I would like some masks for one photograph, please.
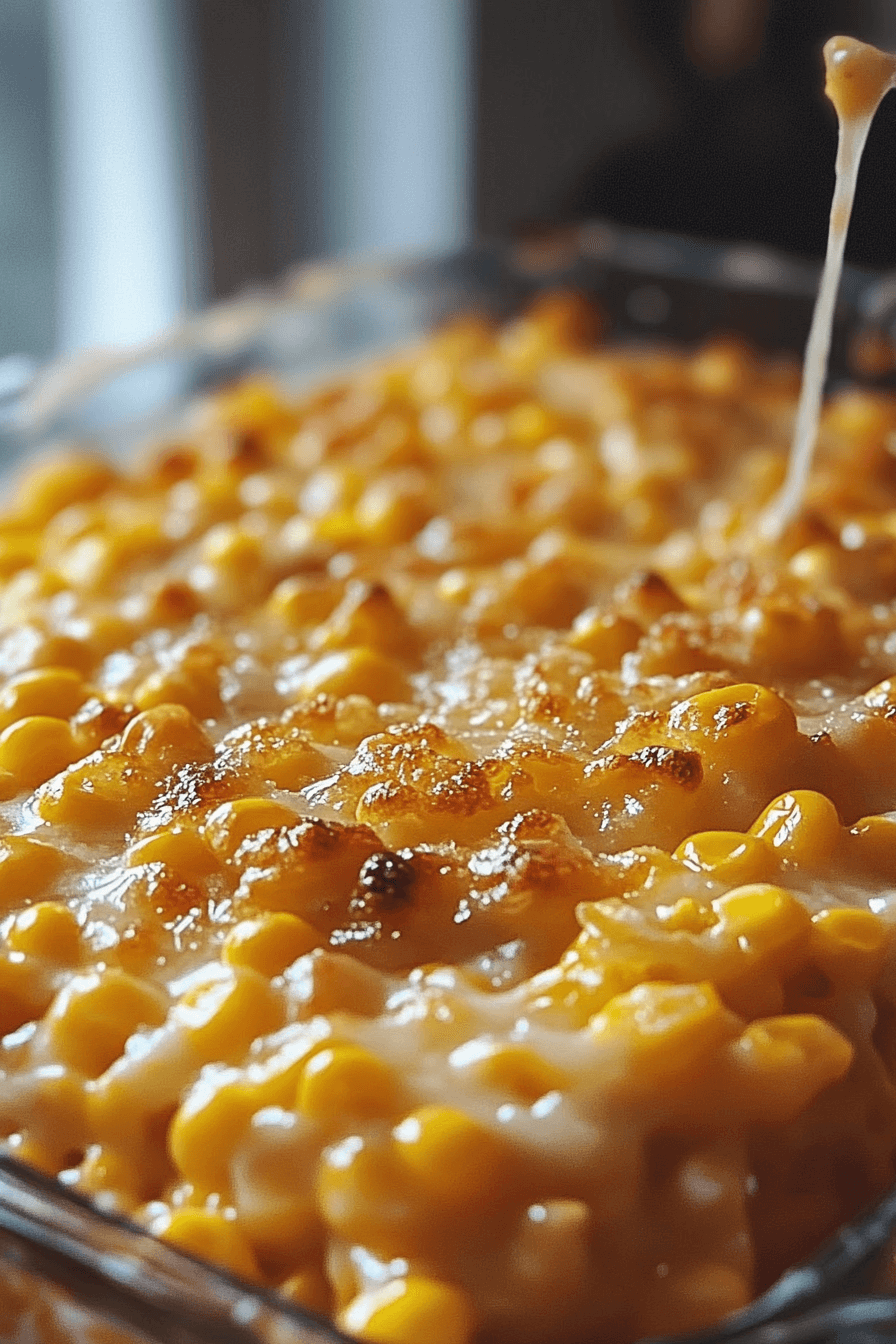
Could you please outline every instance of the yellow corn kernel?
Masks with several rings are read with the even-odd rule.
[[[4,905],[18,906],[25,901],[41,897],[47,893],[66,865],[66,859],[60,851],[29,836],[7,835],[0,840],[0,910]]]
[[[211,1262],[244,1279],[256,1280],[262,1277],[251,1246],[234,1219],[218,1210],[184,1207],[174,1210],[162,1227],[154,1226],[153,1231],[160,1239],[178,1247],[204,1261]]]
[[[321,1266],[312,1265],[303,1269],[278,1285],[278,1294],[290,1302],[320,1315],[331,1314],[333,1306],[333,1290],[326,1272]]]
[[[408,541],[419,532],[432,515],[432,508],[426,501],[425,486],[422,482],[405,482],[387,479],[375,481],[365,489],[355,507],[355,517],[359,527],[367,539],[375,545],[392,546]]]
[[[312,698],[322,693],[343,697],[354,694],[366,695],[375,703],[406,702],[411,694],[410,685],[402,669],[394,659],[371,648],[359,647],[335,651],[326,655],[313,664],[304,675],[299,687],[299,696]]]
[[[0,731],[23,718],[35,715],[61,719],[69,719],[90,695],[79,672],[67,667],[46,667],[20,674],[8,682],[0,695]]]
[[[568,1079],[564,1073],[527,1046],[475,1040],[459,1048],[449,1057],[452,1066],[469,1072],[485,1087],[510,1096],[526,1104],[531,1104],[549,1092],[561,1089]]]
[[[176,876],[191,882],[220,871],[220,864],[201,834],[193,827],[183,826],[161,831],[129,846],[125,854],[126,863],[131,866],[153,863],[164,863]]]
[[[58,454],[37,463],[21,478],[17,491],[17,499],[26,517],[36,525],[41,525],[70,505],[95,499],[109,488],[117,476],[110,465],[101,459],[84,452],[72,452],[67,454]]]
[[[770,884],[756,883],[736,888],[711,903],[719,921],[718,934],[731,939],[745,952],[777,968],[785,968],[804,952],[812,927],[809,913],[799,900],[784,888]]]
[[[37,812],[45,821],[104,830],[108,828],[131,825],[140,811],[149,806],[155,794],[154,784],[129,757],[118,753],[99,750],[50,779],[38,790],[35,807]]]
[[[0,1037],[17,1029],[24,1024],[42,1015],[46,1008],[50,995],[46,988],[45,977],[34,963],[10,954],[0,953]]]
[[[836,809],[829,799],[822,794],[808,790],[798,790],[778,797],[766,808],[750,829],[750,834],[770,845],[779,859],[819,870],[829,861],[841,839],[841,828]]]
[[[852,1065],[854,1047],[835,1027],[820,1017],[807,1014],[775,1017],[752,1022],[730,1048],[730,1056],[738,1072],[748,1085],[747,1103],[755,1119],[764,1124],[786,1124],[796,1118],[821,1090],[843,1077]]]
[[[81,943],[81,931],[76,917],[67,905],[60,902],[40,902],[23,911],[16,917],[7,939],[10,949],[28,956],[36,956],[63,966],[76,966],[80,959]]]
[[[316,1181],[316,1194],[319,1212],[325,1223],[345,1242],[364,1245],[377,1254],[391,1256],[406,1253],[409,1237],[419,1241],[426,1231],[426,1225],[422,1223],[419,1202],[413,1199],[412,1179],[406,1167],[396,1155],[394,1144],[385,1146],[352,1135],[324,1150]]]
[[[850,829],[847,852],[853,868],[886,876],[896,871],[896,818],[882,816],[872,816],[859,819]]]
[[[715,924],[715,916],[709,907],[689,897],[682,897],[671,907],[661,907],[663,924],[663,929],[673,932],[701,933]]]
[[[266,978],[247,966],[230,966],[217,977],[190,990],[178,1002],[172,1012],[172,1018],[185,1032],[198,1058],[204,1061],[234,1062],[242,1057],[254,1039],[270,1034],[283,1024],[283,1011],[279,997]]]
[[[262,551],[259,538],[248,532],[237,522],[223,522],[215,525],[208,531],[199,544],[199,555],[203,561],[220,569],[227,575],[245,575],[247,571],[251,574],[259,569],[262,561]]]
[[[488,1208],[506,1186],[508,1154],[499,1138],[463,1112],[447,1106],[429,1105],[410,1113],[393,1131],[395,1149],[403,1165],[414,1181],[429,1198],[452,1207],[480,1204]]]
[[[321,652],[359,648],[371,649],[386,655],[404,656],[416,650],[417,638],[403,610],[383,584],[367,583],[355,580],[349,584],[342,600],[325,622],[314,630],[309,641],[310,647]]]
[[[633,1060],[625,1081],[634,1092],[655,1091],[659,1087],[697,1076],[705,1059],[736,1034],[738,1020],[725,1008],[712,984],[676,984],[655,981],[643,983],[611,999],[589,1022],[589,1031],[597,1041],[622,1042]]]
[[[699,693],[672,707],[668,721],[670,736],[682,745],[694,745],[695,736],[722,744],[717,763],[723,769],[748,769],[754,771],[770,760],[778,759],[797,739],[797,727],[794,712],[783,698],[764,686],[746,683]],[[714,758],[709,748],[702,748],[708,752],[710,761]]]
[[[162,777],[178,766],[208,762],[214,757],[214,748],[208,735],[193,714],[184,705],[164,703],[143,711],[130,720],[122,735],[120,748],[122,752],[138,758]]]
[[[33,532],[28,534],[0,536],[0,580],[7,580],[17,573],[34,567],[40,552],[41,537],[39,533]]]
[[[340,1314],[339,1324],[349,1335],[378,1344],[419,1344],[423,1340],[438,1344],[469,1344],[473,1334],[475,1322],[472,1306],[466,1294],[458,1288],[436,1280],[416,1275],[398,1279],[356,1297]]]
[[[841,908],[819,911],[812,919],[813,928],[810,949],[813,959],[822,970],[836,979],[871,984],[876,978],[883,964],[892,941],[892,936],[881,919],[869,910]]]
[[[121,1054],[126,1041],[140,1026],[160,1026],[166,1015],[169,1000],[163,989],[149,982],[140,980],[114,968],[73,977],[57,995],[45,1019],[44,1025],[50,1047],[61,1062],[91,1078],[99,1077]]]
[[[283,580],[274,588],[266,605],[269,612],[292,627],[299,627],[316,624],[328,617],[335,605],[336,589],[332,581],[315,580],[301,576],[294,576]]]
[[[59,1175],[59,1166],[54,1152],[50,1146],[32,1137],[25,1132],[20,1132],[10,1136],[7,1140],[7,1149],[10,1155],[25,1165],[50,1176]]]
[[[675,849],[674,857],[695,872],[704,874],[712,879],[738,885],[762,880],[770,876],[771,861],[766,847],[753,836],[734,831],[709,831],[692,835]]]
[[[605,612],[598,608],[589,608],[574,619],[568,642],[574,647],[592,655],[599,670],[613,670],[618,668],[624,655],[636,647],[643,634],[641,626],[625,616],[612,612]]]
[[[24,789],[33,789],[65,769],[79,758],[80,753],[69,724],[60,719],[42,715],[33,715],[22,719],[0,732],[0,769],[8,770]]]
[[[224,943],[222,955],[224,961],[232,965],[245,965],[270,978],[280,974],[299,957],[321,945],[321,935],[303,919],[285,912],[268,912],[256,918],[242,921],[229,931]]]
[[[394,1117],[402,1108],[403,1090],[394,1069],[373,1053],[361,1047],[352,1045],[337,1045],[314,1053],[306,1064],[297,1088],[297,1105],[299,1110],[310,1118],[326,1124],[343,1124],[348,1117],[367,1119]]]
[[[233,386],[222,389],[215,397],[215,411],[221,422],[237,429],[248,429],[272,431],[291,427],[293,423],[292,415],[275,385],[261,376],[248,378]]]
[[[259,1102],[250,1089],[236,1082],[215,1088],[207,1087],[200,1083],[190,1091],[172,1118],[168,1131],[168,1151],[177,1169],[188,1182],[204,1192],[225,1191],[229,1186],[230,1162],[233,1154],[248,1129]]]
[[[93,1196],[110,1193],[114,1196],[116,1209],[130,1211],[139,1203],[144,1172],[141,1164],[134,1164],[132,1153],[122,1152],[103,1144],[92,1144],[80,1168],[77,1188],[81,1193]]]
[[[299,819],[294,809],[272,799],[260,798],[242,798],[223,803],[207,818],[203,831],[204,837],[214,853],[223,861],[232,860],[240,846],[248,836],[262,832],[296,824]]]
[[[184,707],[199,720],[212,719],[221,712],[221,692],[220,669],[213,661],[189,659],[177,667],[169,669],[158,669],[150,674],[137,688],[134,694],[134,702],[141,711],[168,704],[176,704]]]

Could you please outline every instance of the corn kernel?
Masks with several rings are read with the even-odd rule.
[[[404,484],[386,479],[374,482],[366,488],[355,506],[355,517],[362,532],[374,545],[391,546],[408,541],[420,531],[432,515],[432,510],[427,503],[422,485]]]
[[[892,940],[886,925],[871,911],[863,909],[836,908],[819,911],[812,919],[813,928],[810,950],[820,969],[840,981],[872,983],[881,969]]]
[[[322,1267],[311,1265],[292,1275],[278,1286],[278,1293],[289,1302],[316,1313],[324,1315],[332,1312],[333,1302],[333,1290],[326,1273]]]
[[[401,1108],[403,1090],[394,1069],[368,1050],[352,1045],[338,1045],[317,1052],[306,1063],[297,1091],[297,1106],[302,1113],[325,1124],[343,1124],[347,1117],[369,1119],[394,1117]]]
[[[854,867],[883,876],[896,872],[896,818],[881,816],[863,817],[849,829],[848,853]]]
[[[232,965],[246,965],[271,979],[280,974],[297,959],[321,944],[321,935],[303,919],[286,912],[268,912],[256,918],[242,921],[230,930],[225,940],[222,955],[224,961]]]
[[[293,576],[283,580],[274,588],[266,605],[268,611],[291,627],[314,625],[329,616],[335,604],[335,589],[331,581],[314,580],[300,576]]]
[[[325,1223],[346,1242],[364,1245],[377,1254],[391,1256],[402,1254],[410,1236],[421,1240],[426,1231],[425,1216],[414,1199],[413,1180],[405,1165],[396,1155],[395,1145],[386,1146],[352,1135],[324,1150],[316,1184],[318,1208]]]
[[[42,525],[63,509],[75,503],[93,500],[106,491],[115,480],[115,473],[109,464],[99,458],[83,452],[73,452],[64,456],[58,454],[32,466],[19,482],[17,494],[26,515],[35,525]]]
[[[126,1041],[140,1026],[159,1026],[166,1016],[168,1000],[163,989],[113,968],[74,976],[57,995],[45,1019],[48,1042],[61,1062],[91,1078],[97,1078],[122,1053]]]
[[[9,932],[7,941],[12,950],[31,956],[36,956],[63,966],[76,966],[80,959],[81,933],[77,919],[68,906],[58,902],[40,902],[19,913]]]
[[[122,734],[120,751],[134,756],[159,773],[160,778],[176,767],[187,764],[208,762],[214,757],[214,749],[208,735],[188,708],[180,704],[163,703],[145,710],[132,718]]]
[[[208,818],[203,829],[204,837],[214,853],[224,861],[232,860],[243,841],[250,835],[295,824],[298,820],[296,812],[286,805],[271,799],[259,798],[240,798],[220,805]]]
[[[483,1086],[529,1104],[551,1091],[559,1090],[568,1082],[567,1075],[527,1046],[475,1040],[453,1052],[450,1062],[453,1067],[468,1070]]]
[[[141,711],[172,703],[185,707],[200,720],[214,718],[221,710],[219,669],[211,667],[197,667],[193,666],[152,672],[137,688],[134,694],[134,702]]]
[[[419,1276],[408,1276],[359,1295],[344,1309],[339,1318],[340,1326],[352,1336],[378,1344],[418,1344],[422,1339],[437,1344],[468,1344],[473,1335],[475,1320],[471,1304],[465,1293],[452,1285]]]
[[[597,608],[589,608],[576,617],[568,639],[571,646],[591,654],[598,670],[612,670],[618,668],[624,655],[635,648],[643,635],[643,630],[638,623],[622,615],[612,612],[604,612]]]
[[[506,1182],[508,1155],[500,1139],[461,1111],[446,1106],[430,1105],[410,1113],[393,1131],[395,1148],[405,1168],[426,1195],[439,1202],[452,1207],[480,1204],[485,1208],[498,1199]]]
[[[32,569],[39,557],[42,539],[39,533],[13,535],[0,537],[0,580],[7,581],[17,573]]]
[[[771,884],[755,883],[736,888],[711,903],[719,919],[718,932],[735,940],[742,950],[775,967],[790,965],[806,947],[811,930],[811,917],[800,901],[785,889]]]
[[[154,794],[153,784],[127,756],[99,750],[48,780],[38,791],[36,797],[36,811],[45,821],[95,829],[130,826],[140,811],[149,806]]]
[[[164,1226],[153,1226],[153,1231],[163,1240],[207,1262],[211,1262],[244,1279],[257,1280],[262,1277],[250,1244],[234,1220],[218,1210],[194,1208],[174,1209]]]
[[[47,987],[44,977],[37,966],[19,955],[0,953],[0,1036],[16,1030],[24,1024],[41,1016],[45,1011],[52,992]]]
[[[589,1021],[589,1031],[597,1041],[622,1041],[633,1057],[625,1084],[634,1091],[655,1093],[658,1088],[696,1077],[707,1057],[736,1033],[737,1019],[725,1008],[712,984],[679,984],[647,982],[614,997]]]
[[[18,905],[46,894],[65,867],[66,859],[60,851],[29,836],[6,835],[0,841],[0,907]]]
[[[172,1012],[172,1019],[185,1033],[198,1058],[229,1063],[241,1058],[253,1040],[276,1030],[284,1022],[280,999],[266,978],[247,966],[229,966],[223,974],[188,991],[178,1002]]]
[[[0,768],[7,770],[16,777],[21,787],[32,790],[65,769],[77,759],[80,753],[69,724],[61,719],[40,715],[32,715],[19,720],[0,733]]]
[[[172,872],[190,883],[220,871],[220,864],[201,834],[194,828],[187,826],[163,830],[129,846],[125,853],[125,861],[130,866],[157,863],[165,864]]]
[[[836,808],[823,794],[807,790],[799,790],[779,796],[766,808],[750,829],[750,834],[770,845],[780,859],[819,870],[830,860],[840,841],[841,828]]]
[[[766,761],[778,759],[797,738],[796,718],[793,711],[783,698],[764,686],[753,684],[740,684],[699,693],[675,705],[669,713],[669,730],[674,740],[692,744],[695,735],[723,745],[719,763],[722,769],[759,769]]]
[[[737,1069],[750,1085],[746,1102],[760,1123],[783,1124],[795,1119],[818,1093],[844,1076],[852,1063],[855,1048],[836,1028],[822,1018],[809,1014],[775,1017],[751,1023],[731,1047],[731,1057]]]
[[[177,1169],[187,1181],[205,1192],[228,1190],[231,1158],[243,1136],[247,1131],[258,1104],[250,1089],[237,1083],[211,1088],[200,1082],[188,1094],[171,1120],[168,1131],[168,1151]]]
[[[0,695],[0,730],[5,729],[17,721],[30,716],[39,716],[63,719],[69,719],[88,698],[89,693],[79,672],[67,667],[46,667],[23,673],[8,682]]]
[[[692,871],[705,874],[713,879],[733,884],[741,884],[763,880],[769,876],[770,858],[764,845],[753,836],[733,831],[710,831],[694,834],[675,849],[674,856]]]
[[[322,693],[343,697],[354,694],[366,695],[375,703],[406,702],[410,695],[410,685],[402,669],[394,659],[366,646],[334,651],[312,664],[303,677],[299,687],[299,695],[310,698]]]

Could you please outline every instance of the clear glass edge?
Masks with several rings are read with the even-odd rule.
[[[251,369],[311,379],[414,338],[437,321],[470,306],[505,313],[540,288],[558,284],[594,289],[594,276],[626,277],[630,286],[679,287],[682,302],[745,297],[749,316],[763,322],[762,303],[792,302],[807,327],[818,273],[816,265],[760,249],[626,229],[597,220],[520,239],[482,242],[460,252],[397,258],[352,259],[297,268],[271,290],[248,294],[194,316],[140,348],[117,352],[91,352],[46,366],[23,390],[0,401],[0,470],[62,439],[90,438],[111,452],[169,430],[196,392]],[[107,1213],[12,1158],[0,1156],[0,1261],[59,1287],[90,1310],[153,1343],[176,1339],[183,1344],[338,1344],[346,1338],[333,1324],[163,1244],[136,1225]],[[803,1344],[809,1341],[890,1338],[896,1323],[896,1295],[872,1291],[879,1263],[896,1231],[896,1189],[830,1239],[814,1258],[793,1269],[747,1308],[709,1330],[678,1338],[677,1344]],[[846,336],[889,331],[896,305],[896,276],[847,270],[841,292],[840,321]],[[625,337],[676,339],[665,321],[641,323],[630,314],[608,312]],[[128,381],[145,374],[152,385],[149,398],[128,394]],[[779,347],[798,355],[802,344],[790,331]],[[713,303],[703,315],[712,331]],[[605,313],[609,295],[596,287]]]

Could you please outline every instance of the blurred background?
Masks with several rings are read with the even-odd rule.
[[[273,279],[289,265],[314,256],[452,247],[475,233],[494,234],[565,218],[597,215],[633,224],[763,243],[814,256],[823,248],[836,142],[835,119],[822,94],[821,45],[838,30],[896,49],[895,0],[0,0],[0,390],[22,374],[22,361],[82,347],[140,341],[170,323],[180,311]],[[890,98],[872,130],[848,255],[857,265],[896,266],[896,98]]]

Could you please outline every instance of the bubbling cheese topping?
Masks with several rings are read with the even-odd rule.
[[[837,36],[825,44],[826,91],[838,114],[839,131],[835,188],[831,209],[826,256],[805,355],[801,394],[799,400],[787,477],[781,490],[762,520],[762,532],[769,539],[777,538],[797,516],[804,501],[816,441],[834,317],[836,298],[842,272],[844,251],[862,153],[872,121],[880,102],[896,80],[896,57],[852,38]]]

